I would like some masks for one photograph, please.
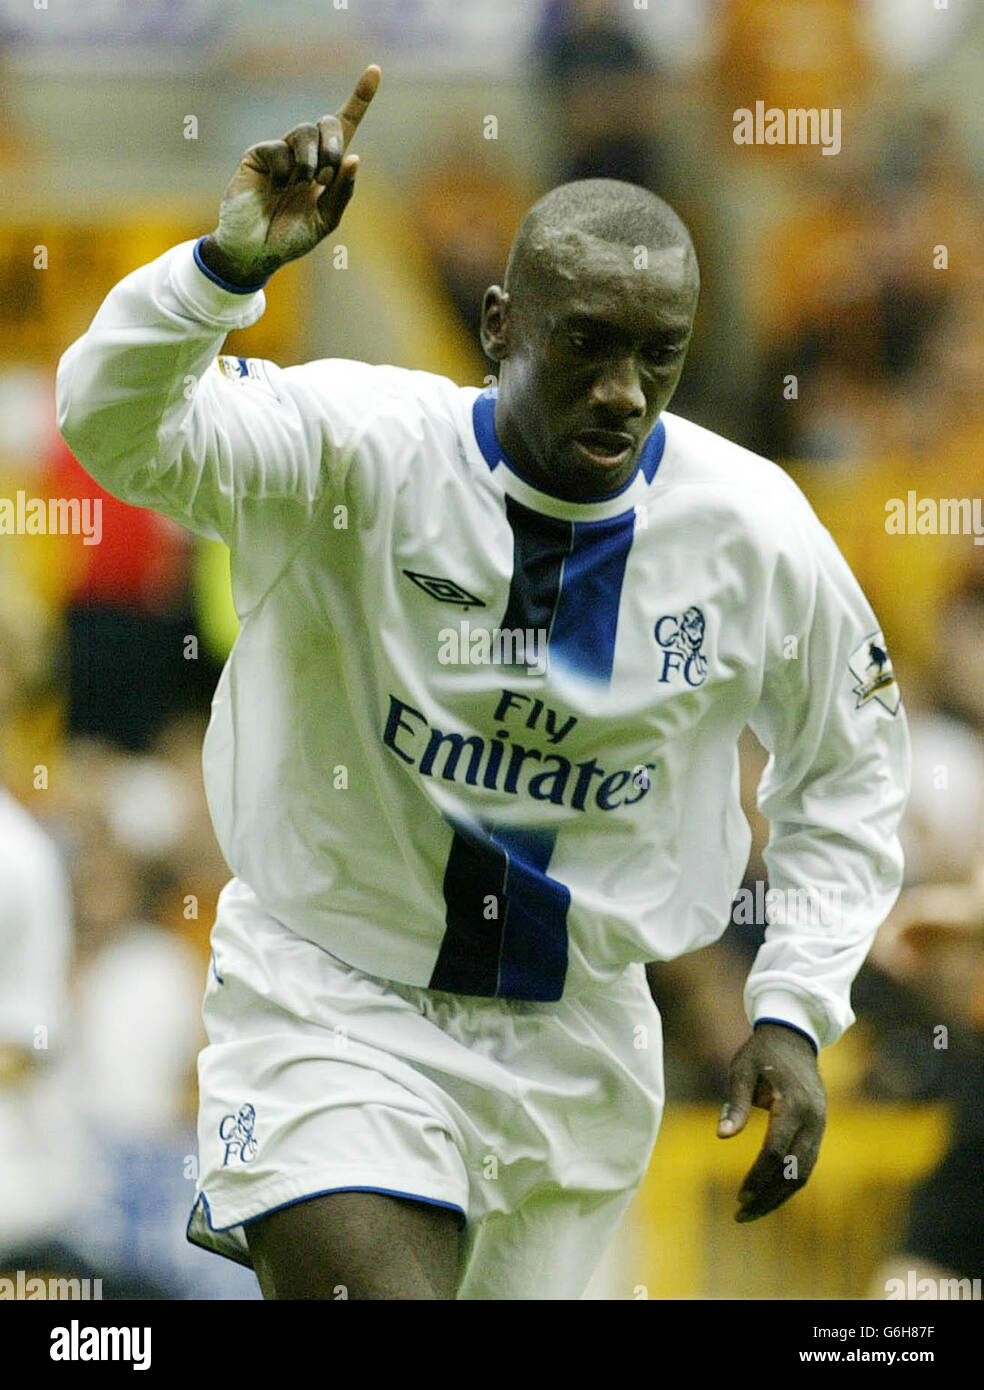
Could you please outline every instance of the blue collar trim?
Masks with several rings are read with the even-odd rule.
[[[476,397],[473,407],[473,425],[476,441],[491,472],[501,463],[529,486],[552,497],[558,496],[534,485],[508,457],[503,450],[496,433],[494,421],[497,388],[490,387]],[[605,502],[619,496],[631,487],[639,471],[643,472],[646,482],[652,484],[665,450],[666,432],[664,421],[660,417],[643,444],[636,470],[620,488],[609,494],[578,500],[586,504]]]

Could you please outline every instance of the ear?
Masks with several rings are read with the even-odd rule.
[[[487,289],[483,298],[480,334],[482,346],[487,356],[494,361],[502,361],[508,353],[508,319],[510,296],[496,284]]]

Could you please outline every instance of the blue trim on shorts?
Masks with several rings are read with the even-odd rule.
[[[188,1223],[189,1229],[198,1202],[202,1204],[209,1229],[216,1233],[226,1232],[251,1223],[277,1212],[321,1196],[344,1192],[361,1192],[387,1195],[445,1208],[456,1212],[461,1216],[463,1225],[467,1220],[466,1212],[457,1204],[416,1194],[373,1186],[346,1185],[312,1192],[280,1204],[249,1218],[231,1223],[225,1227],[214,1226],[207,1197],[203,1191],[193,1206]]]

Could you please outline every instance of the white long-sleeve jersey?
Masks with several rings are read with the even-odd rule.
[[[204,752],[205,787],[218,840],[231,868],[291,930],[373,976],[460,993],[548,1001],[612,979],[630,962],[671,959],[720,937],[747,862],[750,834],[739,804],[737,737],[748,723],[771,752],[759,798],[770,824],[771,922],[746,986],[749,1019],[782,1018],[827,1045],[851,1023],[850,985],[899,888],[903,863],[896,832],[909,781],[905,717],[875,617],[841,555],[796,486],[778,467],[667,411],[650,434],[632,482],[607,500],[575,504],[532,488],[502,453],[494,428],[495,393],[422,372],[332,358],[292,367],[218,356],[226,333],[262,315],[264,293],[233,294],[203,274],[187,242],[125,278],[106,298],[87,333],[64,353],[57,376],[58,424],[80,461],[109,492],[229,544],[240,633],[216,689]]]

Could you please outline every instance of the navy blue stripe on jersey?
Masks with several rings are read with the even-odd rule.
[[[546,873],[555,843],[557,830],[533,830],[498,828],[492,834],[493,841],[503,846],[508,856],[508,871],[505,885],[506,907],[500,964],[498,994],[507,998],[543,1001],[558,1000],[563,993],[568,961],[568,935],[566,918],[570,903],[570,889]]]
[[[505,498],[506,515],[513,533],[514,546],[512,579],[506,608],[501,625],[504,630],[528,630],[550,632],[560,594],[564,565],[574,546],[575,524],[571,521],[555,518],[527,508],[507,494]]]
[[[431,989],[490,997],[497,993],[500,954],[505,912],[505,885],[507,870],[507,857],[504,848],[493,844],[477,827],[456,824],[443,880],[446,930],[429,983]]]
[[[567,911],[571,900],[568,888],[546,874],[557,832],[498,828],[490,831],[456,823],[443,883],[447,927],[429,984],[432,989],[472,995],[542,1001],[558,1000],[563,993],[568,957]]]
[[[572,548],[563,566],[560,593],[548,642],[548,657],[561,661],[585,678],[608,683],[611,678],[620,602],[626,565],[635,530],[634,511],[613,518],[589,523],[575,523]]]
[[[583,678],[607,683],[611,677],[620,601],[627,559],[634,538],[635,516],[631,510],[609,519],[589,522],[575,522],[549,517],[527,508],[507,494],[504,505],[514,538],[513,574],[506,608],[501,625],[504,630],[546,632],[548,658],[557,659]]]

